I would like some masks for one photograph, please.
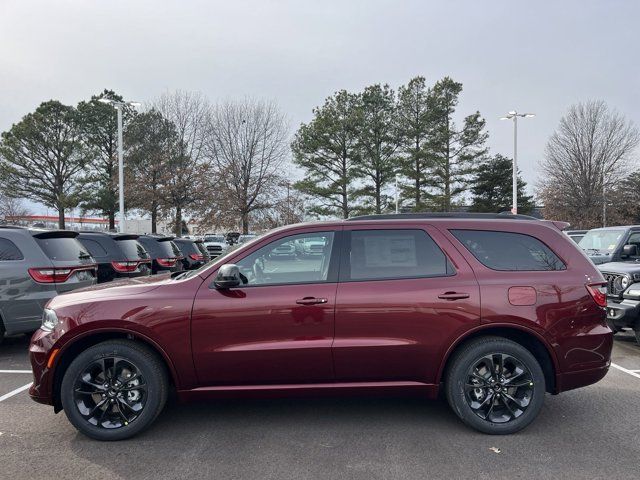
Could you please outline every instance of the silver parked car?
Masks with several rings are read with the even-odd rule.
[[[78,232],[59,230],[43,230],[9,226],[0,226],[0,343],[5,334],[27,333],[36,330],[40,325],[44,307],[48,300],[59,294],[96,283],[96,263],[87,250],[77,239]]]

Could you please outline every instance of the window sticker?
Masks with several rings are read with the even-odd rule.
[[[383,267],[417,267],[415,236],[410,235],[404,236],[392,235],[394,236],[374,236],[364,237],[365,261],[365,266],[378,268]]]

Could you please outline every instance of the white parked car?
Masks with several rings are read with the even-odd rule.
[[[203,239],[203,243],[212,260],[226,252],[228,250],[229,246],[224,236],[217,234],[205,234]]]

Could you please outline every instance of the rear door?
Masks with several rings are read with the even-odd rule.
[[[62,293],[79,288],[92,285],[96,282],[96,265],[95,261],[88,251],[77,239],[77,233],[69,231],[50,231],[39,233],[34,235],[37,244],[48,258],[54,268],[57,280],[55,284],[58,293]]]
[[[436,229],[428,225],[399,227],[379,225],[372,226],[345,226],[340,278],[336,301],[336,323],[333,353],[337,381],[417,381],[430,383],[434,381],[442,358],[448,346],[465,331],[480,323],[480,300],[478,284],[469,265],[447,239]]]

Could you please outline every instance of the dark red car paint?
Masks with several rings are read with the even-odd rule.
[[[299,393],[394,391],[412,392],[435,398],[448,359],[457,346],[472,335],[495,332],[521,332],[537,339],[545,349],[535,354],[548,356],[554,382],[549,386],[553,394],[599,381],[609,369],[612,335],[605,322],[605,316],[584,285],[604,281],[600,273],[566,235],[550,222],[498,220],[443,219],[411,220],[332,222],[299,225],[278,229],[215,262],[192,278],[173,280],[168,277],[146,277],[91,288],[55,297],[48,306],[56,311],[60,323],[52,332],[36,331],[29,350],[35,381],[29,392],[34,400],[59,407],[56,389],[64,367],[80,346],[115,335],[130,335],[154,348],[164,359],[180,398],[185,399],[243,395],[273,395]],[[424,229],[437,242],[455,268],[457,274],[449,277],[252,287],[217,290],[211,284],[219,265],[234,262],[272,241],[298,232],[399,228]],[[502,230],[533,235],[549,245],[568,267],[565,271],[524,272],[491,270],[480,263],[458,242],[448,229]],[[309,297],[326,299],[326,303],[306,305],[296,302]]]

